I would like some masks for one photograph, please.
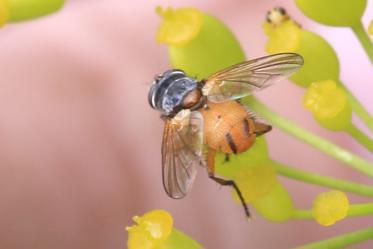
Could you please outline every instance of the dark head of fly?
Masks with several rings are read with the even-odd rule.
[[[189,77],[181,70],[175,69],[171,69],[156,77],[149,91],[148,100],[151,107],[159,111],[163,114],[167,116],[173,116],[177,114],[180,110],[185,109],[192,109],[199,105],[202,99],[202,93],[199,86],[201,84],[196,79]]]
[[[285,9],[281,7],[276,7],[271,10],[267,12],[266,18],[267,22],[275,26],[282,24],[284,22],[289,19],[289,17]]]

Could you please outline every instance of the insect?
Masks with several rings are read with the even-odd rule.
[[[214,169],[214,158],[217,151],[229,154],[236,154],[247,150],[255,143],[255,138],[271,130],[271,126],[257,120],[254,115],[239,102],[240,98],[247,96],[256,91],[265,88],[297,71],[303,64],[303,59],[300,55],[293,53],[281,53],[255,59],[234,65],[215,73],[201,81],[188,76],[181,70],[171,69],[156,77],[149,91],[148,99],[151,107],[161,112],[161,117],[165,122],[161,152],[162,156],[162,172],[164,189],[169,196],[176,199],[183,198],[190,191],[196,175],[198,166],[206,166],[210,178],[220,184],[233,187],[241,200],[246,216],[250,216],[248,208],[239,188],[233,180],[228,180],[215,176]]]

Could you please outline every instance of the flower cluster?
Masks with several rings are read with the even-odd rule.
[[[369,196],[373,196],[373,187],[362,185],[306,172],[286,166],[270,158],[264,137],[259,137],[251,149],[238,155],[231,155],[227,161],[224,154],[217,154],[215,160],[216,173],[228,179],[234,180],[240,188],[245,200],[263,217],[270,221],[281,222],[291,219],[304,218],[311,218],[315,220],[321,225],[328,226],[351,215],[349,210],[358,210],[355,215],[365,213],[370,210],[370,204],[366,204],[363,211],[357,206],[351,205],[343,192],[335,191],[320,194],[315,200],[313,208],[308,210],[300,210],[295,207],[292,198],[277,176],[278,174],[305,182],[316,184],[333,189],[344,190]],[[301,86],[308,88],[304,100],[304,104],[314,115],[317,121],[323,126],[332,130],[342,130],[351,123],[352,109],[369,124],[369,117],[364,113],[363,108],[341,83],[339,79],[339,64],[337,56],[330,44],[320,36],[304,29],[289,17],[282,18],[274,13],[275,22],[262,24],[268,39],[266,49],[268,53],[289,52],[300,53],[304,57],[305,63],[303,68],[291,77],[292,81]],[[223,68],[245,60],[245,56],[236,38],[224,24],[214,17],[193,8],[171,9],[163,10],[159,7],[157,11],[163,18],[157,37],[158,42],[168,45],[170,61],[173,67],[183,69],[187,74],[203,78]],[[293,135],[363,172],[373,176],[371,164],[331,143],[304,130],[273,112],[253,97],[247,97],[241,100],[242,104],[247,105]],[[346,25],[358,15],[358,11],[350,18],[336,18],[329,16],[320,20],[328,21],[333,20],[335,24]],[[312,1],[296,1],[306,9],[313,6]],[[356,158],[359,163],[347,159],[346,155],[350,158]],[[238,202],[237,194],[233,191],[233,198]],[[359,1],[359,9],[363,1]],[[323,4],[317,0],[317,4]],[[348,1],[342,1],[344,5]]]

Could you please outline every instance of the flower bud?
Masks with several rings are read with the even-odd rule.
[[[305,15],[314,20],[318,22],[326,25],[337,26],[353,26],[358,23],[359,23],[366,7],[366,0],[296,0],[298,7],[302,10]]]
[[[325,192],[320,194],[315,198],[312,210],[312,214],[315,219],[320,225],[327,226],[333,225],[337,221],[344,219],[347,215],[349,208],[349,201],[347,197],[344,192],[338,191],[331,191]]]
[[[319,124],[328,129],[336,131],[345,130],[349,127],[351,123],[352,113],[352,109],[348,101],[345,91],[340,87],[332,80],[323,81],[317,82],[312,83],[305,94],[304,99],[304,106],[312,112],[315,118]]]
[[[201,79],[208,76],[213,73],[224,68],[240,62],[244,61],[245,57],[238,41],[226,26],[220,21],[214,17],[192,8],[183,9],[183,8],[175,10],[169,9],[162,11],[158,8],[157,10],[164,19],[158,30],[157,37],[157,41],[168,44],[169,50],[169,55],[172,66],[183,70],[188,74]]]
[[[136,215],[133,219],[137,224],[127,228],[128,234],[128,238],[127,245],[128,249],[150,249],[173,248],[187,248],[196,249],[202,247],[197,243],[181,232],[173,228],[173,219],[171,215],[167,212],[163,210],[154,210],[147,213],[140,217]]]
[[[5,0],[0,0],[0,27],[7,23],[7,22],[9,18],[9,12],[7,4]]]
[[[312,32],[302,29],[299,24],[298,24],[289,17],[281,22],[275,23],[266,21],[263,25],[264,32],[268,37],[268,41],[266,45],[266,50],[268,53],[293,52],[297,53],[303,56],[305,62],[302,68],[292,76],[289,78],[295,83],[303,87],[307,87],[311,83],[317,81],[330,79],[338,81],[339,77],[339,64],[337,56],[335,52],[328,42],[318,35]]]
[[[239,188],[246,202],[252,202],[266,195],[270,192],[277,182],[276,173],[269,160],[267,163],[253,166],[249,167],[244,167],[236,171],[232,179],[233,179]],[[233,198],[237,203],[241,203],[236,191],[232,190]]]
[[[288,220],[292,215],[294,211],[294,205],[291,197],[286,189],[281,182],[277,181],[275,185],[272,188],[270,192],[263,196],[254,200],[251,204],[261,216],[268,220],[276,222],[282,222]]]

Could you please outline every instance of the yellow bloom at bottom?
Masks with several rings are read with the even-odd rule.
[[[170,214],[163,210],[154,210],[147,213],[140,217],[138,216],[133,217],[133,220],[138,224],[127,228],[129,233],[128,248],[152,248],[161,241],[166,239],[170,234],[172,230],[173,224],[173,220]]]
[[[312,212],[314,218],[319,224],[324,226],[328,226],[332,225],[337,221],[344,219],[347,215],[349,208],[349,201],[347,197],[344,192],[338,191],[328,191],[330,192],[325,192],[318,195],[314,201]]]
[[[182,249],[187,248],[193,249],[202,248],[199,244],[191,239],[181,232],[173,228],[173,219],[171,215],[166,211],[162,210],[154,210],[147,213],[140,217],[138,216],[133,217],[133,219],[137,224],[131,226],[126,228],[128,233],[127,249],[166,249],[177,248]]]

